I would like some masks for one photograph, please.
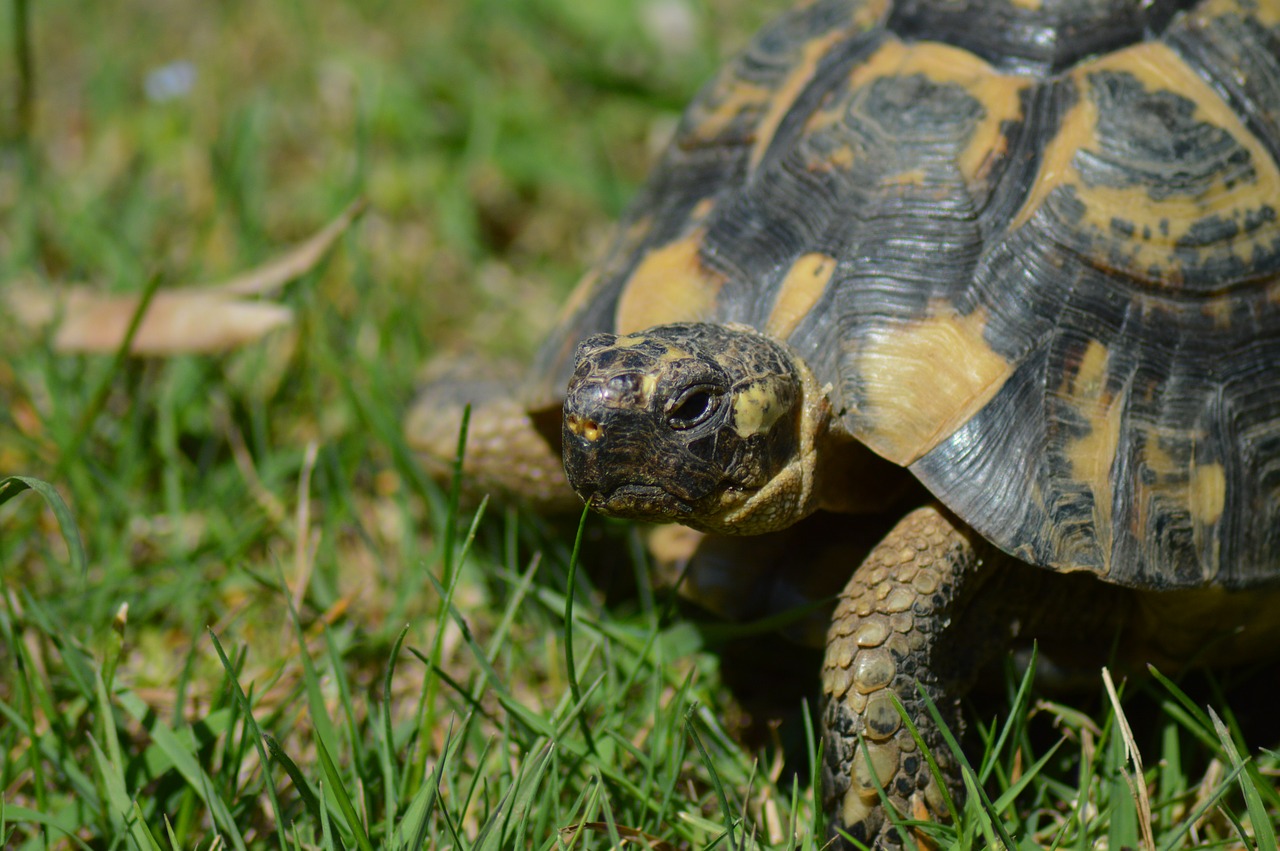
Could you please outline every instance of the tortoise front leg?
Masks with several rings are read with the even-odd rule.
[[[829,633],[823,673],[824,770],[824,804],[834,833],[836,829],[877,848],[898,847],[901,839],[881,806],[877,783],[904,818],[939,821],[948,816],[941,791],[918,747],[894,705],[892,696],[896,694],[938,763],[953,801],[962,795],[960,772],[918,693],[919,682],[953,730],[959,730],[959,695],[969,687],[978,666],[1007,643],[1009,627],[993,623],[976,634],[948,635],[978,584],[985,584],[987,547],[975,548],[976,535],[937,507],[924,507],[907,514],[861,564],[840,597]]]
[[[489,494],[501,501],[524,503],[540,513],[572,513],[581,511],[581,502],[567,484],[560,454],[560,406],[528,411],[519,401],[512,382],[455,379],[451,377],[428,384],[416,400],[405,420],[406,440],[432,477],[446,483],[452,474],[461,422],[466,404],[472,405],[464,461],[464,481],[470,498]]]

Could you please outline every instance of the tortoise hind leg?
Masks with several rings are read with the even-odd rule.
[[[823,673],[824,804],[833,834],[838,830],[876,848],[898,848],[901,838],[880,805],[879,784],[890,802],[906,819],[941,821],[947,817],[943,794],[893,703],[893,694],[900,700],[938,764],[954,801],[962,794],[959,770],[916,689],[919,682],[953,730],[959,730],[959,698],[982,663],[1006,645],[1010,628],[993,623],[974,634],[968,622],[961,637],[948,634],[990,571],[982,559],[991,555],[978,536],[935,506],[913,510],[877,545],[851,578],[839,600],[829,633]]]
[[[408,443],[433,478],[446,482],[452,474],[464,408],[471,405],[463,472],[466,491],[472,498],[489,494],[502,501],[522,503],[541,513],[579,512],[581,504],[566,481],[560,451],[560,406],[530,411],[521,404],[513,388],[506,381],[445,379],[432,382],[421,392],[405,418],[404,431]]]

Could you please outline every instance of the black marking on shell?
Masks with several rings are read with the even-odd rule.
[[[1179,10],[1190,7],[1193,0],[1042,0],[1035,9],[1009,0],[960,0],[942,3],[925,0],[899,0],[894,7],[889,26],[906,40],[941,41],[963,47],[1001,69],[1012,72],[1046,75],[1062,71],[1084,58],[1113,50],[1160,34]]]
[[[1249,152],[1226,129],[1195,119],[1196,104],[1191,99],[1171,91],[1149,91],[1131,73],[1100,70],[1088,75],[1090,95],[1098,110],[1098,131],[1095,143],[1077,153],[1076,164],[1086,185],[1143,188],[1152,199],[1159,200],[1175,196],[1198,197],[1220,182],[1228,186],[1256,179]]]
[[[1242,2],[1237,9],[1212,17],[1202,11],[1185,15],[1169,27],[1165,40],[1184,60],[1219,91],[1252,134],[1267,148],[1273,160],[1280,161],[1280,28],[1267,28]]]

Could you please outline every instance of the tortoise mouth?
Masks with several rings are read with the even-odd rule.
[[[694,506],[659,486],[630,483],[624,483],[607,492],[598,491],[586,497],[592,507],[603,514],[637,520],[662,521],[678,520],[691,517],[695,512]]]

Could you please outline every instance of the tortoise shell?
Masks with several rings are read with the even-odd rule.
[[[1118,584],[1144,588],[1249,587],[1280,573],[1280,0],[937,0],[821,0],[794,10],[766,30],[697,97],[607,255],[579,286],[534,368],[539,401],[562,396],[576,342],[595,332],[629,333],[672,322],[742,323],[760,329],[806,359],[847,430],[876,452],[909,470],[949,508],[999,547],[1023,560],[1058,570],[1087,570]]]

